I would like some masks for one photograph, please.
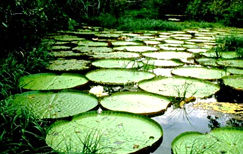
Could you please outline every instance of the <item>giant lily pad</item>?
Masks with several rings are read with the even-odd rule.
[[[235,52],[231,51],[225,52],[220,52],[216,53],[215,51],[207,51],[209,52],[204,52],[199,54],[201,55],[212,58],[219,58],[230,59],[237,58],[240,56]]]
[[[57,93],[51,92],[43,92],[33,91],[31,92],[27,92],[20,94],[14,95],[13,98],[12,103],[16,108],[29,110],[34,116],[41,119],[52,118],[60,118],[72,116],[80,113],[88,111],[94,108],[98,105],[98,101],[95,97],[85,93],[79,92],[61,92]]]
[[[117,58],[119,59],[120,58],[127,58],[131,59],[138,58],[141,56],[137,53],[123,52],[114,52],[110,53],[97,53],[91,56],[94,58],[101,59],[108,59],[115,58],[113,59]]]
[[[112,52],[112,48],[104,47],[92,47],[82,46],[78,46],[72,49],[75,51],[77,51],[83,53],[105,53]]]
[[[74,41],[79,41],[84,40],[86,39],[82,38],[72,35],[56,35],[58,36],[54,36],[53,38],[58,41],[71,41],[69,42]]]
[[[140,152],[144,149],[154,145],[160,141],[161,141],[163,133],[161,126],[153,120],[144,116],[121,112],[102,111],[102,113],[92,112],[87,112],[73,118],[72,121],[58,121],[52,125],[47,134],[46,139],[46,143],[55,150],[59,152],[82,153],[85,148],[84,145],[91,145],[96,144],[97,148],[97,153],[127,153]]]
[[[79,44],[77,45],[82,46],[96,47],[101,47],[108,46],[108,43],[106,42],[101,42],[87,41],[81,41],[77,43]]]
[[[236,75],[232,76],[226,76],[222,78],[225,85],[232,87],[238,90],[243,90],[243,75]]]
[[[156,76],[152,73],[139,71],[134,70],[122,69],[99,69],[90,72],[86,74],[86,77],[90,80],[94,82],[103,84],[122,85],[127,84],[134,83],[138,82],[142,80],[154,78],[152,77]]]
[[[208,110],[212,110],[225,113],[236,114],[243,114],[243,104],[234,103],[220,102],[204,103],[206,102],[200,102],[194,105],[193,106],[193,107],[206,109]]]
[[[222,65],[220,66],[231,67],[243,68],[243,59],[235,59],[231,60],[221,60],[217,61],[217,64]]]
[[[153,79],[139,82],[139,87],[144,90],[150,92],[166,96],[181,97],[190,97],[192,96],[201,98],[210,96],[212,95],[220,89],[218,85],[213,84],[213,83],[196,79],[177,77],[168,78],[162,77],[161,77]]]
[[[218,66],[217,61],[217,59],[211,58],[198,58],[200,59],[196,59],[196,60],[200,65],[209,66]]]
[[[33,74],[21,77],[19,81],[19,86],[22,88],[32,90],[47,90],[64,89],[76,87],[87,83],[88,81],[86,78],[81,75],[78,74],[64,73],[60,75],[59,75],[52,73],[40,73],[38,74]]]
[[[60,57],[64,58],[67,57],[78,57],[84,55],[82,53],[78,53],[73,51],[52,51],[54,52],[50,52],[49,55],[51,55],[53,57]]]
[[[168,106],[170,102],[171,101],[166,98],[158,95],[148,93],[140,92],[122,92],[120,93],[116,93],[111,96],[107,97],[106,97],[100,102],[103,107],[107,109],[117,111],[121,111],[132,112],[132,113],[148,115],[164,112]]]
[[[183,133],[175,138],[172,143],[172,149],[173,153],[178,154],[199,153],[233,153],[231,154],[241,153],[243,148],[243,129],[239,128],[218,128],[205,135],[198,132],[187,132]]]
[[[234,74],[243,75],[243,69],[237,68],[229,68],[225,69],[228,70],[226,71],[232,74]]]
[[[47,66],[48,71],[49,70],[56,71],[76,71],[85,70],[89,68],[90,61],[85,60],[69,59],[60,59],[56,60],[50,61],[50,65]]]
[[[52,46],[51,50],[70,50],[71,48],[72,47],[66,46]]]
[[[111,42],[113,46],[135,46],[142,45],[142,43],[129,41],[113,41],[115,42]]]
[[[185,59],[192,58],[193,56],[193,54],[192,53],[182,52],[171,52],[173,51],[169,52],[165,51],[166,52],[151,52],[143,53],[144,56],[147,57],[159,59]]]
[[[135,68],[142,67],[144,63],[133,60],[123,59],[103,59],[101,60],[97,60],[93,62],[92,63],[93,66],[104,68]]]
[[[114,48],[114,50],[123,51],[136,52],[140,52],[153,51],[157,51],[158,49],[154,47],[144,46],[126,46],[122,47],[118,47]]]
[[[190,77],[202,79],[209,79],[207,80],[219,79],[223,77],[224,76],[228,75],[228,73],[226,73],[226,71],[219,69],[213,68],[197,67],[180,67],[182,68],[177,68],[172,71],[172,74],[178,75],[179,76]]]
[[[146,64],[152,65],[160,67],[172,67],[181,66],[185,64],[183,63],[178,61],[168,60],[160,60],[150,59],[148,60],[147,60],[142,61]]]

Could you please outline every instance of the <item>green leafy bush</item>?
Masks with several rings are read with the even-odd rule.
[[[241,0],[226,0],[228,1],[222,0],[216,0],[218,1],[212,0],[194,0],[190,2],[189,3],[187,7],[186,12],[186,13],[191,19],[208,21],[215,22],[221,22],[226,25],[231,26],[236,26],[240,27],[243,19],[243,1]]]

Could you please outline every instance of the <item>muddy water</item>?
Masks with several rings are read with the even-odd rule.
[[[135,42],[139,41],[139,44],[157,48],[159,50],[153,52],[174,51],[181,51],[189,53],[193,55],[192,57],[179,59],[186,66],[201,66],[195,63],[195,58],[198,53],[206,52],[215,46],[215,37],[229,34],[231,30],[213,30],[211,29],[189,30],[177,32],[141,32],[137,33],[127,32],[122,32],[114,30],[108,30],[102,31],[98,28],[84,27],[77,32],[61,32],[55,35],[71,35],[78,36],[94,42],[101,42],[98,46],[94,45],[96,49],[103,45],[113,49],[115,48],[111,42],[116,40],[123,41]],[[151,117],[162,126],[164,134],[162,144],[152,153],[157,154],[171,154],[171,144],[174,138],[180,134],[187,131],[197,131],[203,133],[208,132],[212,129],[208,126],[216,125],[207,116],[215,116],[219,117],[218,122],[221,126],[225,126],[227,121],[230,119],[230,115],[222,114],[192,107],[194,103],[200,102],[218,102],[213,96],[209,98],[200,100],[198,99],[194,102],[186,104],[183,108],[175,108],[173,105],[168,108],[163,115]],[[86,54],[76,54],[83,52],[74,50],[74,48],[81,45],[76,41],[69,41],[69,51],[71,48],[71,55],[67,56],[60,56],[67,59],[72,58],[90,60],[92,61],[97,60],[89,54],[96,54],[93,52]],[[105,89],[117,89],[109,91],[109,95],[117,91],[142,91],[136,87],[108,86],[104,85]],[[162,76],[171,77],[171,67],[164,66],[163,68],[155,66],[158,69],[150,70],[158,76]],[[55,42],[54,47],[51,52],[55,52],[64,51],[66,44],[64,47],[62,41],[55,40],[55,37],[49,37],[54,38]],[[142,56],[143,51],[136,51],[130,51],[138,54],[140,59],[149,58]],[[87,85],[84,90],[89,90],[90,87],[95,85]],[[112,58],[120,58],[115,56],[108,55]],[[93,46],[91,42],[90,44],[85,47]],[[168,57],[164,57],[160,59],[168,59]],[[163,70],[162,72],[156,71],[159,69]],[[102,57],[102,53],[97,54]],[[56,58],[61,58],[58,56],[53,56]],[[97,69],[93,67],[90,69]],[[82,73],[88,72],[87,70]],[[94,35],[98,33],[100,35]],[[104,53],[108,53],[105,50]],[[104,57],[100,59],[106,59]],[[217,84],[217,81],[213,82]]]

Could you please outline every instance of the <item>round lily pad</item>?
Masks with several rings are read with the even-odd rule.
[[[83,153],[85,149],[90,148],[84,146],[97,146],[95,153],[128,153],[141,152],[146,149],[150,147],[154,147],[155,144],[161,141],[163,133],[161,126],[153,120],[145,116],[122,112],[103,111],[102,113],[92,112],[87,112],[73,118],[72,121],[58,121],[51,126],[47,134],[46,139],[46,143],[55,150],[59,152],[79,153]]]
[[[165,43],[178,44],[183,44],[184,42],[185,41],[173,40],[164,40]]]
[[[200,65],[209,66],[218,66],[217,61],[217,59],[211,58],[198,58],[200,59],[196,59],[196,60]]]
[[[237,68],[235,68],[231,67],[233,68],[229,68],[225,69],[228,70],[226,71],[232,74],[234,74],[243,75],[243,69]]]
[[[120,37],[120,34],[110,33],[102,33],[100,34],[99,33],[95,34],[96,37],[103,38],[116,38]]]
[[[38,74],[33,74],[21,77],[19,81],[19,86],[22,88],[32,90],[54,90],[71,88],[79,86],[87,83],[88,81],[86,78],[81,75],[77,74],[68,73],[64,73],[60,75],[52,73],[40,73]]]
[[[173,153],[179,154],[196,153],[233,153],[231,154],[241,153],[243,148],[243,129],[241,128],[217,128],[207,134],[202,134],[198,132],[186,132],[181,134],[174,139],[172,143],[172,149]]]
[[[182,52],[176,52],[170,51],[172,52],[168,51],[169,52],[165,51],[163,52],[151,52],[143,53],[142,55],[146,57],[154,58],[159,59],[183,59],[192,58],[193,56],[193,54],[192,53]]]
[[[53,46],[52,45],[51,50],[70,50],[72,48],[68,46]]]
[[[142,67],[144,63],[133,60],[123,59],[103,59],[101,60],[97,60],[93,62],[92,61],[92,65],[97,67],[104,68],[135,68]]]
[[[152,73],[139,71],[134,70],[122,69],[99,69],[90,72],[86,74],[86,77],[90,80],[97,83],[105,84],[118,85],[122,85],[127,84],[134,83],[138,82],[142,80],[154,78],[152,77],[156,76]]]
[[[136,46],[143,45],[141,43],[128,41],[113,41],[115,42],[111,42],[113,46]]]
[[[47,67],[48,70],[57,71],[76,71],[85,70],[89,68],[90,61],[85,60],[69,59],[57,59],[59,60],[54,60],[50,61],[50,63]]]
[[[222,66],[228,67],[232,67],[243,68],[243,59],[233,59],[231,60],[218,60],[217,63],[218,64]]]
[[[113,49],[116,50],[121,51],[136,52],[140,52],[153,51],[157,51],[158,49],[154,47],[144,46],[126,46],[122,47],[117,47]]]
[[[209,50],[205,49],[200,49],[194,48],[196,49],[187,49],[188,52],[195,53],[205,52]]]
[[[62,58],[71,57],[78,57],[84,55],[82,53],[78,53],[73,51],[53,51],[48,54],[51,55],[53,57],[58,57],[56,58],[60,57]]]
[[[115,111],[123,111],[130,112],[138,114],[149,115],[160,113],[166,110],[166,109],[170,103],[170,100],[164,97],[157,95],[148,93],[140,92],[122,92],[120,93],[116,93],[112,95],[101,100],[101,104],[104,108]]]
[[[135,59],[133,58],[138,58],[141,56],[137,53],[123,52],[113,52],[111,53],[96,53],[92,55],[93,58],[102,59],[108,59],[115,58],[113,59],[118,58],[116,59],[122,58],[120,59],[124,58]]]
[[[215,58],[219,58],[230,59],[237,58],[240,56],[235,52],[231,51],[227,52],[221,52],[217,53],[214,51],[207,51],[209,52],[200,53],[200,55],[202,55],[206,57]]]
[[[206,103],[204,102],[200,102],[198,103],[193,105],[193,107],[206,109],[208,110],[212,110],[225,113],[234,114],[243,114],[243,108],[242,104],[235,103],[219,102]]]
[[[184,51],[187,49],[182,47],[177,47],[169,46],[162,44],[163,45],[159,45],[160,49],[170,51]],[[177,45],[177,44],[176,43],[176,45]]]
[[[225,71],[220,69],[213,68],[197,67],[183,67],[179,68],[174,68],[176,69],[172,70],[172,74],[180,76],[189,77],[191,77],[201,79],[209,79],[207,80],[219,79],[223,77],[224,76],[228,75],[229,74]]]
[[[226,76],[222,78],[225,85],[226,85],[238,90],[243,90],[243,75],[235,75],[231,76]]]
[[[53,38],[58,41],[68,41],[66,42],[73,41],[79,41],[84,40],[86,39],[82,38],[72,35],[57,35],[59,36],[54,36]]]
[[[157,45],[161,43],[158,41],[146,40],[148,41],[142,41],[147,45]]]
[[[101,47],[108,46],[108,43],[106,42],[101,42],[87,41],[81,41],[77,43],[79,44],[77,45],[82,46],[96,47]]]
[[[103,47],[92,47],[82,46],[78,46],[72,49],[75,51],[77,51],[83,53],[106,53],[114,51],[111,49],[113,48]]]
[[[192,96],[202,98],[210,96],[217,92],[220,89],[219,86],[207,81],[200,80],[196,79],[179,77],[165,78],[167,77],[159,77],[153,79],[139,82],[139,87],[144,90],[150,92],[166,96],[179,97],[190,97]]]
[[[160,60],[148,59],[150,60],[146,60],[142,61],[146,64],[147,64],[159,67],[175,67],[184,65],[184,63],[178,61],[168,60]]]
[[[32,92],[27,92],[20,94],[14,95],[12,99],[12,103],[16,108],[21,109],[25,109],[29,111],[36,117],[41,119],[52,118],[59,118],[68,117],[84,112],[88,111],[94,108],[98,105],[98,101],[95,97],[85,93],[81,92],[60,92],[56,93],[52,92],[46,92],[30,91]]]

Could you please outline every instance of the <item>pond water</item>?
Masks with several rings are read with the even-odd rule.
[[[243,66],[228,62],[221,63],[217,62],[219,57],[210,51],[216,44],[215,38],[227,35],[236,30],[228,29],[224,30],[220,29],[198,29],[179,31],[162,32],[158,31],[148,31],[126,32],[95,27],[85,26],[75,31],[61,31],[56,34],[51,34],[44,39],[43,43],[51,44],[50,54],[59,61],[53,60],[46,70],[58,73],[67,72],[71,72],[80,73],[84,75],[88,72],[102,68],[104,70],[110,69],[115,70],[132,68],[145,72],[152,72],[154,76],[141,74],[141,78],[138,79],[128,73],[125,77],[121,74],[112,73],[107,76],[102,72],[94,74],[85,75],[90,80],[89,84],[78,88],[87,92],[93,87],[100,85],[104,86],[104,91],[107,95],[111,95],[116,92],[128,91],[146,91],[157,94],[163,95],[172,99],[178,96],[182,98],[176,105],[172,100],[172,103],[162,115],[161,113],[151,117],[163,127],[163,143],[152,153],[157,154],[167,154],[171,153],[171,143],[175,137],[183,132],[190,131],[197,131],[202,133],[209,132],[212,127],[225,126],[230,119],[236,115],[237,119],[241,121],[239,125],[242,125],[242,115],[241,111],[230,114],[203,109],[193,105],[202,102],[216,102],[219,98],[221,102],[225,101],[233,103],[242,103],[242,88],[239,88],[238,93],[226,100],[221,97],[230,94],[219,89],[222,84],[222,76],[233,76],[242,74]],[[156,90],[156,83],[151,90],[136,83],[138,82],[155,77],[166,79],[176,78],[171,84],[163,83],[168,88],[169,94],[160,89]],[[175,84],[177,78],[182,79],[194,80],[201,83],[194,83]],[[236,55],[231,53],[224,59],[237,59],[240,64],[242,59]],[[191,96],[195,96],[196,101],[189,101],[181,105],[182,101]],[[226,70],[227,68],[239,70],[233,73]],[[227,87],[230,92],[236,93],[234,88]],[[175,70],[175,68],[183,68],[187,68],[192,70]],[[204,86],[202,83],[207,83],[204,89],[200,89],[200,85]],[[238,34],[243,34],[243,30],[237,30]],[[207,88],[213,84],[213,90]],[[129,82],[129,85],[124,85]]]

